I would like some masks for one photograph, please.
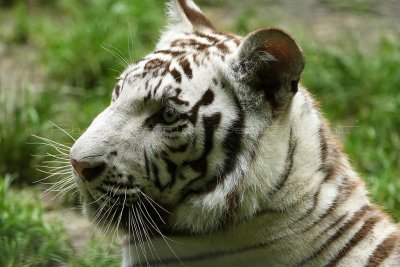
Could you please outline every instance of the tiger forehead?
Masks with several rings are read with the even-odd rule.
[[[240,44],[240,37],[228,34],[194,32],[178,34],[171,40],[159,46],[157,50],[136,63],[128,67],[121,77],[119,85],[123,90],[126,85],[135,88],[136,93],[141,90],[141,94],[137,94],[135,98],[140,98],[145,103],[151,100],[164,100],[170,98],[176,99],[176,95],[179,95],[185,81],[191,81],[196,73],[200,73],[202,69],[211,66],[210,61],[217,61],[224,62],[227,55],[234,52]]]
[[[231,53],[236,50],[240,43],[240,37],[229,34],[205,33],[199,32],[187,33],[179,34],[171,40],[160,46],[158,50],[150,54],[138,62],[135,67],[128,71],[130,78],[137,79],[142,79],[150,74],[150,77],[164,76],[170,74],[174,77],[177,82],[181,82],[182,70],[184,75],[191,79],[193,74],[192,67],[199,67],[206,64],[211,58],[225,61],[226,55]]]

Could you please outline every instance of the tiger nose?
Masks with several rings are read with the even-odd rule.
[[[101,175],[104,170],[106,166],[106,164],[102,162],[98,163],[81,162],[76,160],[72,158],[70,158],[71,163],[74,169],[80,178],[87,182],[91,182],[92,181]]]

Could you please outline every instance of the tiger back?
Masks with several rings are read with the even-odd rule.
[[[131,65],[121,74],[112,94],[112,102],[92,123],[71,149],[70,154],[74,175],[82,196],[87,216],[113,235],[119,233],[126,236],[122,266],[394,266],[400,266],[400,229],[387,215],[369,201],[366,188],[357,173],[353,171],[312,97],[299,82],[305,65],[304,55],[295,40],[288,33],[276,28],[258,29],[245,37],[219,32],[191,0],[176,0],[169,3],[169,23],[154,51],[141,60]]]

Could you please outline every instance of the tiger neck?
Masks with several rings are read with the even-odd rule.
[[[353,172],[346,157],[341,151],[341,147],[331,133],[325,120],[320,113],[313,99],[305,89],[301,88],[292,101],[287,113],[268,126],[262,134],[248,173],[240,185],[243,194],[240,213],[244,218],[251,218],[257,215],[266,214],[272,220],[269,224],[269,229],[275,233],[280,227],[284,228],[282,222],[291,219],[296,211],[301,214],[307,207],[313,206],[322,186],[326,183],[330,183],[334,186],[342,183],[345,176],[358,181],[357,174]],[[329,191],[324,198],[330,199]],[[271,225],[276,222],[276,229]],[[277,213],[279,218],[275,218]]]

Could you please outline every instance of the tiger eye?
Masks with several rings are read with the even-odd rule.
[[[172,123],[178,120],[179,118],[178,114],[174,111],[170,109],[165,109],[163,112],[162,116],[163,120],[167,123]]]

